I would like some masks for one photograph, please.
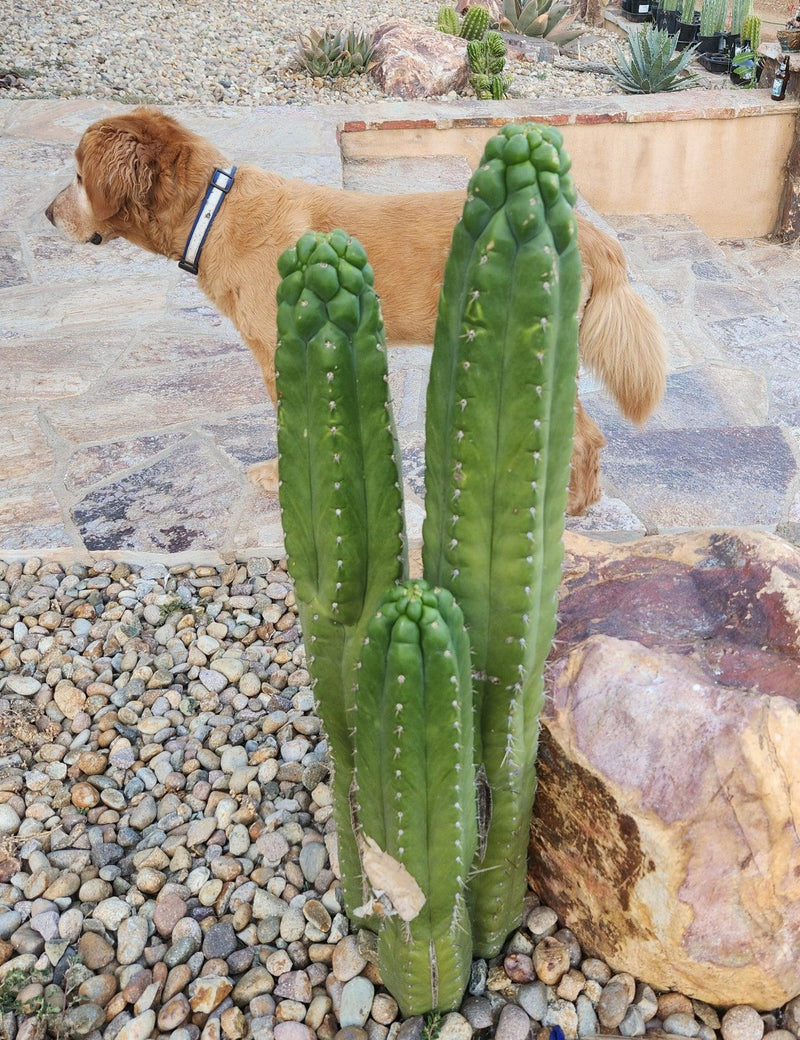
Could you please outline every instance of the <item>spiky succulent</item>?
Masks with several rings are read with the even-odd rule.
[[[512,77],[503,75],[506,49],[502,36],[498,32],[490,31],[483,40],[470,40],[466,48],[471,71],[470,83],[479,99],[499,99],[504,97]]]
[[[722,31],[724,25],[727,8],[727,0],[702,0],[700,25],[699,34],[706,37],[711,36],[718,32]]]
[[[732,0],[731,5],[731,20],[730,31],[734,34],[740,34],[743,22],[746,16],[752,12],[752,0]]]
[[[685,24],[691,24],[694,18],[695,4],[695,0],[683,0],[681,10],[680,20]]]
[[[676,56],[677,35],[672,36],[666,31],[649,26],[629,35],[630,57],[619,48],[613,60],[612,71],[615,80],[625,93],[645,94],[683,89],[694,85],[698,79],[697,74],[684,72],[696,51],[696,47],[689,47]]]
[[[436,27],[440,31],[453,36],[459,35],[460,24],[457,13],[454,8],[445,6],[440,9],[438,13]]]
[[[544,38],[558,46],[564,45],[584,33],[584,28],[573,24],[576,15],[570,13],[570,5],[563,0],[509,0],[504,0],[501,28],[525,35]]]
[[[486,32],[489,26],[489,13],[487,9],[480,5],[476,5],[467,8],[461,22],[459,34],[462,38],[469,40],[478,40],[482,38]]]
[[[352,29],[348,31],[327,28],[322,30],[312,30],[298,38],[297,60],[299,65],[313,76],[333,79],[362,73],[368,69],[375,47],[373,35],[363,31]]]
[[[757,53],[761,38],[761,20],[756,14],[751,14],[744,18],[741,28],[741,37],[742,41],[749,41],[752,50]]]

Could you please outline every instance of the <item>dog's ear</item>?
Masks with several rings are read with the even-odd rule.
[[[158,171],[159,162],[158,149],[153,141],[136,132],[136,128],[109,123],[92,126],[85,134],[78,151],[78,160],[85,188],[94,214],[101,222],[122,213],[144,210],[153,190]]]

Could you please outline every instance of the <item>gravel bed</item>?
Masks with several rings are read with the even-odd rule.
[[[336,861],[327,748],[314,707],[291,583],[281,561],[258,559],[225,567],[133,566],[107,561],[67,566],[31,559],[0,564],[0,1029],[5,1040],[41,1040],[43,1033],[101,1040],[240,1040],[422,1040],[423,1020],[401,1021],[396,1003],[381,986],[371,933],[354,931],[343,912]],[[800,1034],[800,997],[775,1015],[744,1007],[722,1013],[679,994],[661,994],[583,953],[575,936],[531,892],[522,925],[497,961],[476,960],[464,1005],[441,1021],[439,1039],[547,1040],[555,1024],[569,1037],[608,1033],[637,1037],[654,1031],[703,1040],[795,1040]]]
[[[23,87],[8,86],[0,92],[2,97],[94,96],[128,103],[142,102],[168,104],[221,102],[246,105],[327,103],[386,100],[386,96],[368,74],[331,82],[315,79],[298,69],[294,61],[298,33],[318,26],[372,28],[397,15],[425,24],[434,25],[440,0],[407,0],[400,11],[387,0],[372,3],[332,0],[267,5],[260,0],[221,0],[209,5],[186,0],[147,0],[133,4],[119,0],[95,0],[89,5],[68,0],[13,0],[4,6],[0,51],[0,73],[12,71],[23,77]],[[510,97],[587,96],[617,91],[609,76],[560,70],[551,65],[508,62],[507,69],[513,76]],[[607,62],[614,51],[614,33],[594,30],[580,50],[584,59]]]

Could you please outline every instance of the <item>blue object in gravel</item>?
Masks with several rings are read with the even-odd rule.
[[[551,1029],[550,1034],[550,1040],[565,1040],[565,1035],[562,1027],[558,1025],[554,1025]]]

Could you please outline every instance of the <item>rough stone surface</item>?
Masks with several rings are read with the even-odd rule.
[[[468,81],[469,72],[464,41],[405,19],[395,19],[380,26],[375,35],[375,68],[372,74],[385,91],[407,99],[440,95],[452,90],[461,90]]]
[[[773,535],[721,531],[710,535],[663,536],[617,549],[576,539],[571,545],[557,646],[545,710],[531,848],[531,882],[544,899],[579,936],[586,950],[658,989],[674,989],[715,1005],[748,1004],[768,1010],[795,996],[800,986],[794,953],[800,941],[800,765],[793,751],[800,741],[800,553]]]

